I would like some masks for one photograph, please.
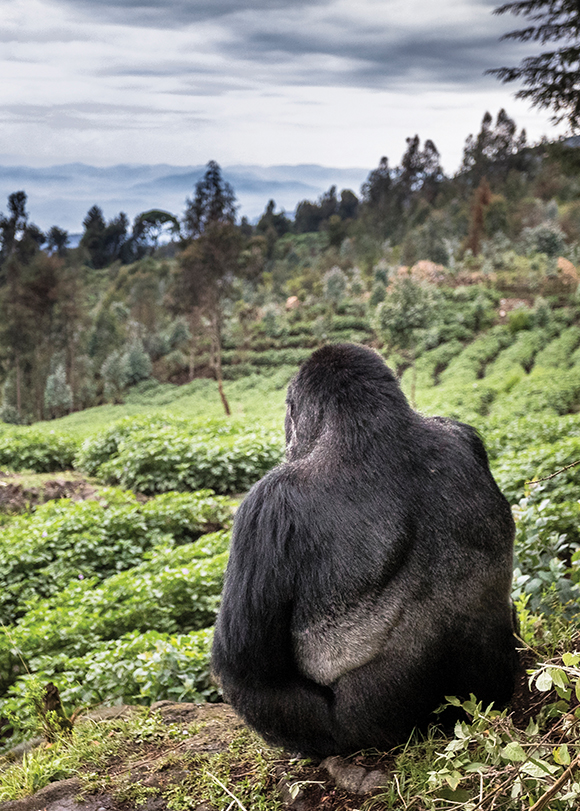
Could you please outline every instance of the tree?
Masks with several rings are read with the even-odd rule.
[[[8,206],[9,212],[8,216],[0,214],[0,267],[11,255],[16,255],[18,259],[26,263],[29,262],[45,241],[45,236],[37,226],[28,222],[28,213],[26,209],[27,195],[23,190],[8,195]]]
[[[393,201],[392,190],[393,180],[387,157],[383,156],[380,160],[378,168],[372,171],[361,188],[361,192],[363,204],[363,217],[377,237],[384,238],[389,232],[392,217]]]
[[[235,195],[232,188],[222,177],[219,165],[214,161],[209,161],[204,177],[196,185],[194,199],[187,199],[187,207],[183,222],[186,238],[186,247],[179,259],[179,268],[174,278],[174,301],[175,309],[188,312],[192,336],[203,317],[207,325],[211,343],[213,368],[224,410],[229,415],[230,409],[223,387],[221,356],[221,338],[224,300],[230,291],[241,248],[241,234],[235,226]],[[190,377],[193,377],[193,356],[194,346],[192,338],[192,353],[190,359]]]
[[[338,215],[341,220],[346,220],[355,219],[358,213],[359,199],[350,189],[343,189],[341,192],[341,199],[338,208]]]
[[[131,261],[130,241],[127,236],[129,223],[126,213],[122,212],[106,224],[103,213],[99,206],[95,205],[91,207],[83,222],[84,232],[80,245],[86,249],[89,255],[92,267],[98,269],[106,267],[118,258],[122,261]]]
[[[524,87],[516,93],[516,98],[529,99],[535,107],[553,110],[552,122],[567,121],[573,131],[580,126],[580,4],[575,0],[520,0],[506,3],[495,9],[495,14],[502,15],[508,12],[528,19],[530,24],[525,27],[505,34],[502,38],[528,42],[537,42],[543,45],[549,42],[562,42],[561,46],[523,59],[519,66],[498,68],[487,71],[505,83],[519,80],[523,81]]]
[[[279,213],[275,213],[275,201],[270,199],[265,210],[256,226],[257,233],[265,238],[267,245],[267,251],[268,259],[272,258],[275,245],[278,239],[290,231],[292,227],[292,223],[286,216],[283,210]],[[247,235],[251,237],[251,233]]]
[[[164,234],[174,237],[180,236],[180,226],[176,217],[170,213],[162,210],[153,209],[142,213],[136,216],[133,225],[132,238],[136,244],[142,251],[137,250],[141,255],[146,254],[153,255],[158,247],[159,238]]]
[[[462,163],[458,174],[469,188],[476,188],[484,177],[503,185],[510,168],[523,168],[525,162],[521,155],[526,145],[526,133],[523,128],[518,136],[516,122],[509,117],[503,107],[498,113],[495,124],[490,113],[486,111],[483,117],[479,134],[476,137],[471,133],[465,141]]]
[[[64,363],[59,363],[54,372],[48,376],[45,387],[44,394],[44,401],[45,411],[48,416],[52,418],[62,416],[72,410],[73,396],[71,387],[66,380],[66,373]]]
[[[474,256],[479,253],[481,239],[485,230],[485,212],[492,200],[492,196],[490,188],[486,178],[484,177],[475,192],[466,247],[471,250]]]
[[[202,235],[210,224],[217,222],[231,224],[235,223],[236,212],[235,199],[235,194],[230,184],[222,178],[221,169],[218,163],[212,160],[207,164],[207,168],[203,178],[196,183],[194,199],[186,198],[186,209],[183,220],[183,225],[186,237],[189,241]]]
[[[69,239],[69,235],[67,231],[55,225],[51,227],[47,233],[47,249],[51,254],[55,254],[61,257],[66,256]]]
[[[376,315],[378,328],[386,342],[390,351],[398,351],[412,367],[411,402],[415,405],[416,372],[415,361],[416,347],[419,331],[427,327],[433,311],[433,304],[428,288],[413,279],[408,273],[396,278],[390,287],[388,294],[384,301],[378,305]]]

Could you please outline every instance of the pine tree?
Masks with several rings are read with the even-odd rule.
[[[530,24],[523,28],[507,33],[502,39],[512,39],[524,42],[537,42],[543,45],[549,42],[562,43],[560,47],[523,59],[519,66],[498,68],[488,71],[504,82],[522,80],[525,86],[515,94],[517,98],[529,99],[535,107],[553,110],[553,123],[567,121],[573,131],[580,126],[580,5],[577,0],[525,0],[521,2],[509,2],[495,9],[495,14],[502,15],[508,12],[528,19]]]

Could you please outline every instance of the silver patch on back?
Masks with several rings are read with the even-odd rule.
[[[390,591],[388,599],[384,595],[366,600],[341,612],[339,606],[333,617],[326,617],[302,630],[293,632],[294,652],[302,673],[319,684],[329,685],[346,673],[372,661],[387,648],[387,641],[400,626],[404,611],[402,595],[394,595]]]

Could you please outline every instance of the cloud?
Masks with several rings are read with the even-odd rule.
[[[61,5],[65,5],[101,21],[134,26],[169,28],[179,27],[214,20],[244,12],[256,10],[270,13],[290,8],[326,5],[333,0],[166,0],[162,3],[157,0],[101,0],[97,3],[92,0],[59,0]]]
[[[5,104],[0,107],[0,122],[6,124],[42,125],[54,130],[100,130],[103,126],[114,127],[121,127],[126,130],[140,130],[144,124],[160,126],[169,122],[171,118],[178,118],[181,123],[186,117],[190,123],[200,124],[205,123],[202,117],[184,113],[176,110],[152,111],[150,107],[134,105],[120,105],[101,103],[77,103],[75,104]]]

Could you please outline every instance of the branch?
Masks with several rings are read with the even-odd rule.
[[[577,756],[558,779],[540,798],[528,811],[542,811],[547,805],[553,796],[558,792],[571,776],[574,769],[580,765],[580,756]]]
[[[530,481],[526,481],[524,485],[533,485],[545,481],[547,481],[566,471],[579,465],[580,465],[580,460],[578,460],[568,465],[545,477],[544,477]]]

